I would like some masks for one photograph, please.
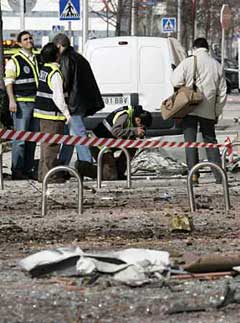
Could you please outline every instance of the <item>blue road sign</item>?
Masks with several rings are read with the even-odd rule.
[[[172,18],[164,17],[166,18],[162,18],[161,22],[162,28],[162,32],[165,33],[171,33],[176,32],[176,18]]]
[[[64,26],[58,25],[53,25],[52,27],[52,31],[56,33],[59,33],[64,31]]]
[[[139,5],[144,7],[145,6],[152,6],[156,5],[156,0],[144,0],[146,1],[142,1],[138,2]]]
[[[62,20],[80,20],[80,0],[61,0],[59,1],[60,9],[59,11],[60,15],[59,19]]]

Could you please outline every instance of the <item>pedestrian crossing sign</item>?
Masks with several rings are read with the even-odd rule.
[[[60,11],[60,20],[80,20],[80,0],[60,0],[59,2],[60,8],[59,13]]]
[[[162,32],[165,33],[171,33],[176,32],[176,18],[172,17],[171,18],[165,17],[166,18],[162,18]]]

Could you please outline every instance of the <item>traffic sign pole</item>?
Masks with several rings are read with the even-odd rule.
[[[71,21],[68,21],[68,36],[70,40],[71,43],[72,33],[72,25]]]
[[[230,29],[230,28],[232,24],[232,14],[229,5],[225,4],[222,5],[220,16],[220,20],[222,28],[222,33],[221,52],[221,63],[223,69],[224,67],[225,49],[225,31]]]
[[[82,22],[82,50],[83,52],[84,48],[86,42],[88,38],[88,0],[83,0],[82,2],[83,6],[82,13],[83,11]]]
[[[20,0],[20,29],[21,31],[25,30],[25,11],[24,13],[25,5],[25,0]]]
[[[62,20],[68,21],[68,36],[71,42],[72,38],[72,20],[80,20],[80,0],[59,0],[59,19]]]
[[[177,15],[177,38],[180,43],[181,43],[181,3],[182,5],[181,0],[178,0]]]

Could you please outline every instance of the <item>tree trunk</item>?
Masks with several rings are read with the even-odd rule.
[[[122,36],[131,35],[131,26],[132,0],[118,0],[117,20],[116,32],[116,36]]]

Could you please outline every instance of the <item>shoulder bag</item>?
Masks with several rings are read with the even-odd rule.
[[[175,91],[173,95],[172,95],[162,102],[161,109],[162,118],[165,120],[172,118],[182,118],[194,109],[194,107],[200,103],[203,99],[203,93],[199,89],[196,84],[197,59],[196,55],[194,57],[193,82],[192,87],[182,86]]]

